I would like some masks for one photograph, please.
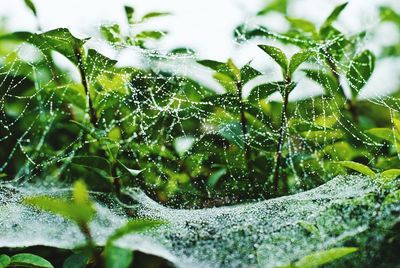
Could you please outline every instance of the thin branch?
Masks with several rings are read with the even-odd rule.
[[[97,126],[98,119],[97,118],[96,112],[93,106],[93,103],[90,94],[89,86],[87,81],[85,69],[83,63],[83,57],[81,49],[77,49],[76,52],[76,56],[78,60],[78,66],[81,78],[81,82],[84,88],[87,101],[87,104],[89,108],[89,112],[90,122],[91,122],[93,126]]]
[[[283,94],[283,100],[281,116],[280,123],[280,130],[279,137],[276,150],[275,159],[275,166],[273,174],[273,192],[275,196],[278,194],[279,181],[281,176],[281,171],[284,164],[283,161],[283,155],[282,153],[284,144],[286,139],[287,131],[287,117],[288,99],[289,95],[288,88],[291,82],[291,78],[287,78],[286,81],[285,88]]]
[[[244,154],[247,167],[249,167],[250,161],[250,153],[251,155],[248,137],[247,120],[245,116],[245,111],[244,104],[242,98],[242,84],[239,80],[236,84],[237,92],[239,98],[240,118],[241,128],[243,137],[244,149]]]
[[[346,99],[346,107],[347,109],[351,114],[354,121],[358,121],[358,119],[357,110],[354,102],[350,99],[346,97],[345,92],[340,82],[340,78],[336,64],[331,60],[332,56],[330,55],[326,57],[326,59],[328,66],[331,70],[335,79],[336,79],[339,86],[339,90],[341,91],[343,95]]]

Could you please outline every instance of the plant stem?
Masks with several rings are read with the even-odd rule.
[[[239,98],[240,118],[241,128],[243,136],[244,150],[244,154],[247,167],[249,167],[250,159],[250,148],[248,140],[247,120],[245,116],[245,110],[243,101],[242,96],[242,85],[241,81],[236,82],[237,93]]]
[[[81,77],[81,82],[84,88],[86,97],[87,99],[87,104],[89,108],[89,112],[90,122],[91,122],[93,126],[97,126],[98,119],[97,118],[96,112],[93,106],[92,100],[90,94],[89,86],[87,81],[85,69],[83,63],[83,54],[81,49],[76,49],[76,56],[78,60],[78,66]]]
[[[343,95],[346,99],[347,109],[351,114],[354,121],[356,121],[358,120],[357,111],[355,104],[352,100],[347,98],[345,95],[344,89],[343,88],[340,82],[340,77],[337,68],[335,64],[332,60],[332,56],[330,55],[329,54],[326,58],[328,65],[331,70],[332,73],[338,84],[339,88]]]
[[[112,166],[111,170],[111,174],[113,181],[114,190],[118,198],[121,194],[121,180],[117,175],[117,167],[115,163]]]
[[[99,253],[99,252],[96,251],[96,244],[94,240],[89,227],[87,223],[82,223],[78,225],[81,231],[85,237],[87,245],[90,251],[95,263],[96,267],[102,267],[102,259]]]
[[[288,88],[291,82],[291,78],[289,76],[286,80],[284,91],[282,95],[283,99],[282,109],[280,123],[280,130],[279,137],[276,150],[275,159],[275,166],[273,174],[273,192],[275,196],[278,194],[278,190],[279,182],[281,175],[281,170],[284,164],[283,161],[283,156],[282,152],[284,144],[286,139],[287,129],[287,115],[288,99],[289,95]]]

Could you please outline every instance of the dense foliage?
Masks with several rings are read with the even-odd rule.
[[[124,32],[121,24],[104,25],[98,30],[103,40],[118,53],[133,48],[142,62],[136,66],[122,66],[89,45],[90,40],[76,37],[66,28],[47,31],[7,33],[5,28],[0,36],[0,107],[0,176],[5,183],[70,186],[74,185],[72,201],[41,196],[27,197],[24,203],[74,221],[85,236],[87,244],[80,250],[91,259],[74,257],[76,262],[113,267],[128,267],[133,259],[132,252],[113,246],[113,242],[127,233],[137,232],[163,224],[159,221],[134,219],[110,236],[103,250],[97,247],[88,225],[96,213],[87,189],[113,194],[123,203],[130,204],[134,201],[124,192],[129,187],[139,187],[154,200],[172,207],[198,208],[273,198],[312,189],[340,175],[359,173],[369,177],[381,186],[386,195],[397,190],[400,173],[400,108],[399,89],[383,97],[361,99],[360,94],[374,74],[376,62],[389,57],[399,58],[399,42],[387,46],[378,54],[363,47],[373,33],[367,32],[345,34],[334,25],[348,3],[337,6],[319,27],[303,18],[292,18],[287,12],[287,1],[275,0],[260,11],[257,16],[279,13],[285,17],[289,26],[287,31],[280,33],[273,32],[263,25],[250,26],[244,22],[232,32],[237,42],[251,42],[265,53],[265,60],[272,60],[281,70],[281,75],[253,84],[271,73],[253,68],[250,55],[247,65],[239,66],[231,58],[224,62],[197,58],[191,48],[177,48],[165,54],[154,48],[168,32],[157,29],[141,29],[147,21],[171,14],[164,12],[151,12],[137,19],[133,7],[124,7],[129,32]],[[311,267],[321,265],[356,251],[354,247],[338,247],[301,258],[290,267],[306,267],[304,263],[315,262]],[[174,61],[203,71],[207,68],[225,91],[220,93],[192,77],[176,73]],[[19,263],[36,267],[53,267],[48,262],[34,255],[15,254],[11,248],[11,254],[0,256],[0,267],[18,267]],[[400,14],[388,7],[380,7],[381,22],[400,27]],[[310,95],[302,85],[301,80],[312,81],[320,86],[320,94]],[[78,80],[56,60],[61,56],[68,60],[66,64],[79,74]],[[36,17],[38,13],[32,1],[24,1]],[[293,92],[301,92],[301,98],[292,98]],[[312,234],[314,227],[305,226]],[[22,55],[28,50],[28,59]]]

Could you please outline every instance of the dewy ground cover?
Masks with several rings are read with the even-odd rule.
[[[388,27],[396,32],[400,26],[400,16],[394,7],[382,6],[378,7],[376,21],[361,32],[348,32],[338,23],[350,3],[341,3],[318,24],[291,16],[291,1],[277,0],[268,4],[250,19],[231,31],[239,50],[250,46],[257,52],[246,54],[245,61],[234,58],[221,61],[201,58],[192,48],[178,47],[166,52],[156,49],[168,32],[148,23],[172,15],[167,12],[151,12],[138,17],[132,7],[124,6],[126,25],[109,24],[101,26],[94,38],[79,38],[65,28],[33,32],[0,32],[0,245],[0,267],[53,267],[122,267],[139,266],[132,252],[139,251],[164,258],[177,267],[315,267],[322,265],[360,267],[392,267],[400,264],[396,251],[399,247],[400,114],[398,66],[399,60],[399,40],[378,43],[379,32]],[[277,32],[262,24],[263,15],[270,20],[283,19],[285,27]],[[35,16],[39,15],[33,2],[24,1]],[[26,252],[31,250],[52,262]],[[394,75],[382,75],[382,70],[390,70]],[[372,87],[374,94],[364,94]]]
[[[375,251],[384,245],[386,237],[396,235],[394,227],[399,221],[399,191],[388,195],[383,194],[369,178],[358,176],[337,177],[325,185],[312,190],[294,195],[255,203],[226,207],[193,210],[171,209],[158,204],[139,191],[130,188],[128,192],[137,203],[130,207],[124,206],[102,193],[93,193],[93,198],[97,200],[96,206],[98,215],[91,225],[95,239],[99,245],[103,244],[112,231],[126,222],[130,210],[134,211],[141,217],[161,219],[167,222],[165,226],[137,235],[130,235],[123,238],[118,242],[119,246],[161,256],[180,267],[233,267],[254,266],[258,263],[261,267],[273,267],[287,265],[311,253],[334,247],[342,247],[346,245],[360,246],[359,251],[339,265],[354,266],[365,266],[378,264],[382,256]],[[66,195],[68,191],[41,189],[33,189],[17,190],[11,187],[3,187],[1,193],[1,215],[0,219],[2,232],[1,247],[16,247],[42,245],[58,248],[73,248],[85,242],[77,227],[62,218],[20,204],[22,197],[33,194]],[[397,249],[395,244],[385,248],[387,254]]]

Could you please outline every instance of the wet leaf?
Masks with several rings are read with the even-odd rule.
[[[331,26],[333,22],[335,22],[338,18],[339,16],[346,7],[348,4],[348,2],[346,2],[342,4],[334,8],[334,9],[331,13],[327,18],[323,24],[322,23],[321,30],[319,31],[324,31],[326,28]]]
[[[84,255],[77,253],[75,253],[68,257],[64,262],[62,268],[82,268],[86,267],[88,261],[88,257],[87,257]]]
[[[11,260],[10,257],[4,254],[3,254],[1,255],[0,256],[0,268],[2,268],[6,267],[10,264]]]
[[[281,92],[285,86],[285,82],[272,82],[270,83],[262,84],[257,86],[252,89],[248,98],[248,102],[252,103],[256,103],[261,100],[268,98],[269,96],[275,92]]]
[[[262,73],[250,66],[250,63],[246,63],[240,70],[240,73],[241,81],[243,85],[245,84],[256,77],[262,75]]]
[[[222,168],[215,172],[209,177],[207,181],[207,185],[210,187],[215,187],[215,186],[218,182],[222,176],[223,177],[226,173],[228,171],[224,168]]]
[[[286,75],[288,68],[288,61],[286,55],[278,48],[272,46],[266,45],[258,45],[259,49],[260,48],[272,58],[274,59],[274,61],[278,63],[281,67],[284,74],[285,75]]]
[[[37,12],[36,8],[34,4],[31,0],[24,0],[26,6],[32,11],[35,16],[37,16]]]
[[[105,39],[109,42],[114,44],[122,41],[120,28],[118,24],[113,24],[109,25],[102,25],[100,29],[101,33]]]
[[[89,81],[93,81],[94,80],[101,74],[113,67],[117,62],[116,60],[113,60],[101,54],[95,50],[93,49],[89,49],[85,61],[85,72],[87,77]]]
[[[118,159],[118,162],[123,169],[124,170],[128,172],[131,176],[135,177],[139,175],[143,170],[138,170],[129,168],[120,161]]]
[[[293,18],[286,16],[286,18],[289,22],[293,28],[298,29],[306,33],[308,33],[312,35],[312,36],[316,36],[317,34],[317,30],[315,25],[311,22],[307,20],[299,18]]]
[[[305,72],[306,76],[319,84],[323,87],[326,94],[332,96],[336,93],[339,87],[337,80],[332,76],[333,75],[322,70],[318,70],[308,69],[306,70],[302,70]]]
[[[83,45],[88,39],[79,39],[72,35],[68,29],[64,28],[59,28],[57,29],[51,30],[44,33],[38,35],[41,41],[42,42],[35,42],[34,45],[38,46],[39,49],[45,48],[53,50],[59,52],[67,58],[76,65],[80,64],[79,61],[79,57],[77,56],[77,52],[83,50]]]
[[[235,76],[231,71],[227,64],[225,63],[212,60],[201,60],[196,62],[198,63],[209,68],[219,73],[221,73],[229,77],[234,80],[235,80]]]
[[[124,6],[125,15],[127,20],[129,24],[133,24],[134,22],[134,8],[130,6]]]
[[[348,70],[346,76],[349,82],[353,98],[357,97],[361,89],[363,88],[370,78],[372,74],[375,67],[375,57],[373,53],[367,50],[355,56],[351,62]]]
[[[134,37],[137,39],[142,39],[144,40],[149,39],[153,39],[157,40],[160,39],[166,35],[168,33],[165,31],[143,31],[141,32]]]
[[[289,72],[288,70],[289,75],[292,75],[300,65],[304,62],[308,61],[314,54],[315,53],[309,50],[303,50],[293,55],[291,59],[290,58],[289,68]]]
[[[130,250],[114,246],[107,246],[105,249],[104,253],[105,257],[105,268],[128,268],[130,267],[133,260],[133,252]]]
[[[386,170],[381,173],[380,176],[381,179],[386,182],[391,181],[400,176],[400,169],[388,169],[390,170]]]
[[[39,256],[27,253],[22,253],[12,256],[11,259],[10,266],[15,267],[28,267],[47,268],[53,268],[53,266],[50,262],[43,258]]]
[[[121,238],[126,235],[134,233],[139,233],[149,229],[157,227],[163,224],[165,224],[165,222],[161,221],[146,219],[140,219],[136,220],[132,220],[127,223],[115,231],[112,235],[108,237],[107,244],[111,245],[113,242]]]
[[[74,185],[73,194],[74,197],[73,202],[66,200],[58,198],[54,198],[46,196],[39,196],[27,197],[22,201],[26,204],[35,207],[44,211],[52,213],[57,214],[67,219],[74,221],[79,225],[86,224],[91,221],[95,214],[95,211],[88,197],[85,187],[82,187],[82,182],[78,182]]]
[[[318,267],[325,264],[330,263],[334,261],[352,253],[356,252],[358,249],[353,247],[340,247],[336,248],[333,248],[326,250],[315,252],[308,255],[302,258],[293,265],[296,267],[307,268],[311,268]]]
[[[146,14],[142,17],[142,21],[143,21],[154,18],[159,17],[170,15],[172,13],[166,12],[150,12]]]
[[[350,161],[340,161],[339,164],[345,167],[353,170],[368,176],[372,178],[375,178],[376,176],[375,172],[373,171],[368,167],[362,164],[356,162]]]

